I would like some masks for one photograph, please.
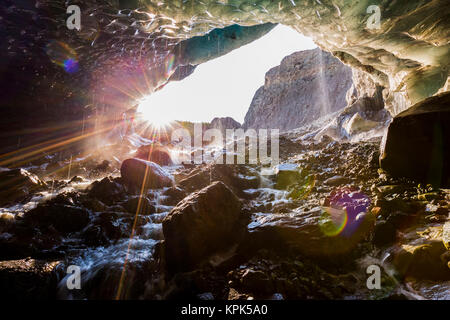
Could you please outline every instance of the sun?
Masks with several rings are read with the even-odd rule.
[[[139,103],[137,111],[141,113],[142,119],[146,121],[155,128],[160,129],[171,126],[171,125],[175,120],[172,114],[167,109],[162,107],[158,107],[157,101],[154,96],[150,95],[151,96],[144,97]]]

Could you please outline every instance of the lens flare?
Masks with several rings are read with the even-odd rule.
[[[319,226],[324,234],[328,236],[337,236],[343,231],[347,224],[348,220],[348,216],[346,210],[341,209],[337,209],[330,207],[325,207],[323,211],[319,221]]]
[[[316,179],[315,175],[311,174],[310,173],[307,169],[302,169],[298,182],[289,188],[289,198],[298,200],[307,198],[315,186],[316,180]]]
[[[166,59],[165,62],[166,78],[169,78],[173,73],[175,71],[174,68],[175,55],[173,54],[169,54]]]
[[[76,52],[70,46],[63,42],[53,40],[47,44],[46,48],[46,52],[51,61],[57,65],[63,67],[66,72],[70,73],[74,73],[78,71],[78,61]]]
[[[321,229],[326,235],[331,236],[342,235],[346,237],[349,237],[353,235],[363,221],[364,213],[366,213],[371,203],[370,198],[360,191],[350,188],[341,188],[331,192],[330,196],[326,199],[324,209],[320,221]]]
[[[166,127],[170,127],[172,122],[174,121],[174,115],[171,114],[169,110],[165,110],[158,107],[158,102],[159,90],[152,95],[144,98],[140,102],[137,110],[141,113],[142,119],[148,122],[149,124],[157,129],[161,129]]]

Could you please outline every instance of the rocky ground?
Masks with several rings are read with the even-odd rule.
[[[404,179],[394,179],[378,168],[380,138],[358,143],[337,142],[326,136],[320,141],[302,139],[298,133],[290,133],[280,138],[281,164],[273,175],[262,176],[258,165],[225,165],[217,164],[162,166],[134,158],[147,153],[119,145],[105,147],[115,158],[109,158],[101,149],[89,156],[59,162],[50,156],[21,169],[5,169],[0,172],[2,184],[0,218],[0,283],[9,289],[7,298],[18,298],[157,299],[190,298],[207,299],[422,299],[447,299],[450,286],[449,221],[450,190],[437,189]],[[368,290],[366,267],[372,264],[380,265],[382,271],[381,290]],[[80,290],[68,290],[66,268],[77,264],[82,270]],[[146,169],[149,177],[143,184],[142,177]],[[153,161],[167,161],[159,155]]]

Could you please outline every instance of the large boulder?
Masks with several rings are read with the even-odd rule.
[[[450,280],[450,259],[449,234],[449,222],[443,223],[438,223],[434,221],[425,225],[413,226],[402,231],[396,244],[391,251],[393,254],[393,264],[400,275],[404,277],[411,277],[416,279],[435,280]]]
[[[383,140],[381,147],[380,166],[394,176],[404,176],[440,186],[450,186],[450,91],[442,94],[429,98],[415,105],[409,109],[397,115],[393,120]]]
[[[136,159],[137,158],[156,163],[162,166],[165,166],[173,164],[170,154],[168,149],[159,144],[155,143],[154,144],[146,145],[139,147],[135,154]]]
[[[163,222],[163,230],[165,241],[166,262],[169,272],[174,272],[191,270],[213,254],[225,249],[242,235],[245,230],[245,217],[241,212],[241,202],[231,190],[223,182],[214,182],[209,186],[185,198],[170,212]]]
[[[101,180],[95,181],[87,188],[89,196],[98,199],[107,204],[111,204],[120,199],[124,197],[125,193],[125,187],[120,183],[118,178],[106,177]]]
[[[41,181],[37,176],[31,173],[24,169],[15,169],[11,170],[0,171],[0,204],[1,206],[16,202],[24,200],[31,196],[33,193],[44,189],[46,185],[45,182]]]
[[[251,252],[263,248],[271,248],[277,250],[293,250],[305,256],[328,262],[341,257],[346,257],[354,251],[355,247],[369,235],[375,223],[375,215],[369,212],[370,200],[360,192],[349,190],[343,190],[338,192],[333,192],[329,199],[324,202],[324,207],[317,207],[307,211],[295,211],[289,214],[257,213],[252,217],[252,221],[248,226],[248,238],[242,249]]]
[[[133,187],[141,188],[145,181],[145,187],[151,189],[156,189],[165,187],[169,187],[173,185],[173,177],[167,172],[157,164],[153,162],[147,161],[140,159],[133,158],[124,160],[120,169],[122,178],[125,183],[126,184]]]
[[[29,224],[41,228],[46,228],[53,226],[58,231],[62,233],[67,233],[79,231],[85,227],[89,222],[89,213],[87,210],[73,206],[48,203],[44,203],[25,213],[23,217],[24,221]]]

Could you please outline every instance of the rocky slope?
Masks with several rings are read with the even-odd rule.
[[[114,156],[122,160],[133,156],[134,149],[125,150],[119,145],[106,147],[93,156],[75,159],[71,165],[73,174],[81,175],[68,180],[67,174],[58,174],[53,166],[33,165],[29,170],[46,181],[42,181],[23,170],[6,171],[5,179],[18,190],[26,190],[23,197],[14,200],[15,205],[4,205],[0,211],[0,284],[13,288],[14,298],[111,299],[117,297],[124,299],[246,299],[251,297],[262,299],[338,299],[348,298],[385,299],[447,298],[450,287],[449,222],[449,190],[419,185],[416,181],[394,178],[378,169],[379,138],[357,143],[340,143],[325,136],[320,142],[309,138],[306,131],[292,131],[280,137],[280,159],[282,163],[277,174],[261,177],[259,165],[232,165],[208,164],[159,167],[156,163],[131,160],[123,161],[120,174]],[[366,267],[372,264],[380,265],[383,289],[374,291],[366,288]],[[151,179],[169,178],[174,184],[154,185],[141,189],[142,182],[134,179],[134,172],[144,170],[147,164]],[[68,290],[66,269],[70,264],[81,267],[81,290]],[[98,177],[88,175],[106,159],[112,164]],[[114,157],[108,158],[105,149],[113,150]],[[2,193],[3,201],[11,197]],[[31,183],[42,187],[28,188]],[[28,282],[26,287],[21,282],[26,278]],[[64,163],[54,163],[64,168]]]
[[[256,129],[261,128],[287,130],[296,128],[309,123],[323,116],[342,109],[347,105],[346,94],[352,84],[352,74],[351,69],[343,64],[329,53],[317,49],[297,52],[284,58],[279,66],[274,67],[266,73],[264,86],[260,87],[255,94],[245,118],[244,127]]]

